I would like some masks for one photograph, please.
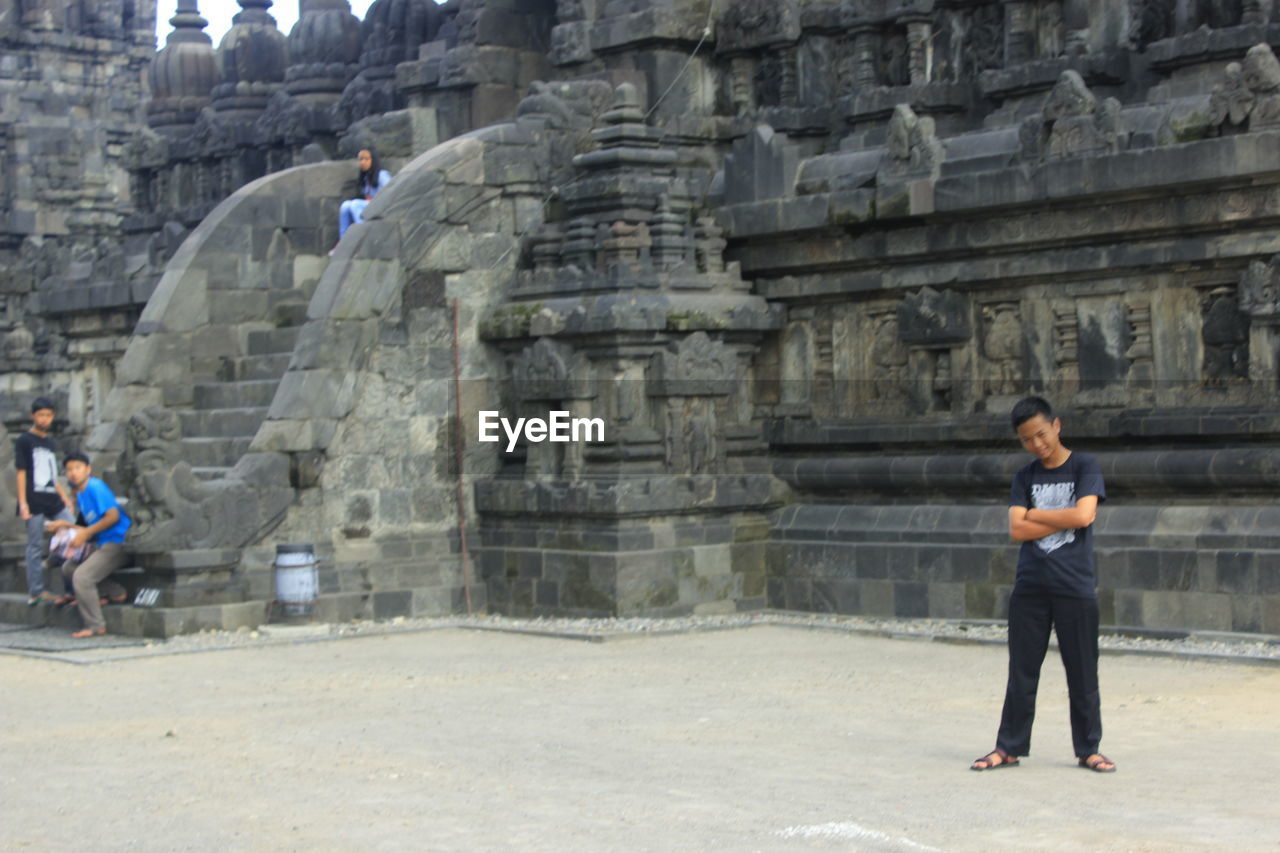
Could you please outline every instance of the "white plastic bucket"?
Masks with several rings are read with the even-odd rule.
[[[314,615],[316,598],[318,593],[318,565],[312,544],[284,544],[276,546],[276,556],[274,565],[276,598],[279,611],[284,617],[306,617]]]

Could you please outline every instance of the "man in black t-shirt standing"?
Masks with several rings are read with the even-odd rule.
[[[970,764],[973,771],[1018,766],[1020,757],[1029,754],[1039,676],[1052,628],[1056,633],[1067,678],[1073,743],[1079,766],[1098,772],[1114,772],[1117,765],[1098,752],[1102,731],[1097,671],[1099,613],[1097,603],[1092,528],[1098,504],[1106,499],[1101,467],[1092,457],[1065,449],[1060,440],[1061,420],[1055,417],[1047,400],[1028,396],[1012,409],[1011,422],[1024,448],[1037,458],[1015,474],[1010,500],[1009,527],[1012,539],[1022,542],[1008,616],[1009,673],[1004,708],[994,751]]]
[[[40,396],[33,402],[31,412],[32,426],[15,440],[16,491],[18,498],[18,514],[25,521],[27,539],[25,556],[29,597],[28,604],[34,605],[42,601],[53,602],[56,596],[44,588],[43,558],[46,522],[56,520],[75,522],[74,504],[58,481],[57,445],[49,434],[55,415],[53,401]]]

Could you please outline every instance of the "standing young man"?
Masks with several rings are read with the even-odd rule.
[[[126,565],[127,559],[123,544],[131,521],[121,508],[109,487],[100,479],[93,477],[88,457],[81,453],[74,452],[67,455],[64,465],[68,481],[76,493],[78,507],[88,527],[75,527],[71,522],[55,521],[48,526],[51,531],[70,526],[75,532],[71,544],[76,547],[89,543],[96,547],[79,565],[69,559],[62,568],[69,588],[74,590],[75,599],[85,627],[71,635],[76,638],[86,638],[106,633],[99,595],[99,583],[103,586],[101,592],[108,600],[118,603],[125,600],[126,592],[120,585],[107,580],[110,574]]]
[[[1056,633],[1067,678],[1073,743],[1079,766],[1098,772],[1114,772],[1117,765],[1098,752],[1102,731],[1097,671],[1099,618],[1092,528],[1098,504],[1106,498],[1101,468],[1094,458],[1068,450],[1060,441],[1061,423],[1045,399],[1029,396],[1015,405],[1010,418],[1023,447],[1037,458],[1014,475],[1008,521],[1011,538],[1022,543],[1008,615],[1009,672],[1004,706],[995,750],[970,764],[973,771],[1018,766],[1019,757],[1029,754],[1038,682],[1052,627]]]
[[[42,601],[52,602],[55,596],[44,587],[43,560],[46,522],[56,520],[74,522],[75,506],[58,481],[57,444],[49,434],[55,416],[54,403],[44,396],[33,400],[31,411],[32,426],[15,440],[16,493],[18,498],[18,513],[26,525],[26,545],[25,558],[29,598],[27,604],[33,606]]]

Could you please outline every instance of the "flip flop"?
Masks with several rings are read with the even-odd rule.
[[[72,633],[71,637],[75,639],[85,639],[100,635],[104,635],[107,633],[105,628],[99,629],[89,629],[88,628]]]
[[[1017,767],[1020,763],[1019,759],[1008,754],[1004,749],[998,747],[991,752],[974,760],[971,764],[969,769],[975,771],[985,771],[999,769],[1007,767]],[[1001,761],[997,764],[992,763],[992,756],[1000,757]],[[980,762],[985,762],[987,766],[975,766]]]
[[[1101,753],[1078,759],[1078,766],[1099,773],[1109,773],[1116,772],[1117,768],[1114,762]],[[1108,768],[1100,767],[1104,764],[1112,765]]]
[[[65,594],[57,597],[54,601],[54,605],[60,607],[76,603],[76,599],[74,595],[69,595]]]
[[[100,605],[115,604],[120,604],[126,602],[128,597],[128,593],[122,593],[117,596],[107,597],[100,598]]]
[[[57,598],[54,594],[46,590],[28,599],[27,605],[32,607],[42,603],[47,603],[56,604]]]

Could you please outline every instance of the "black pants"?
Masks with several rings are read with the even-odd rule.
[[[1009,675],[997,746],[1014,756],[1028,756],[1041,667],[1047,650],[1051,628],[1055,630],[1067,679],[1073,745],[1077,758],[1097,753],[1102,733],[1097,672],[1099,614],[1096,600],[1016,590],[1010,597],[1008,625]]]

